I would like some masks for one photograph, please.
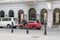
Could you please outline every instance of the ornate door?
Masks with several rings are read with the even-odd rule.
[[[47,22],[47,15],[48,17],[47,10],[46,9],[42,9],[41,12],[41,17],[40,15],[41,20],[40,21],[43,26],[44,24],[45,19]]]
[[[59,8],[55,8],[57,9],[54,9],[53,14],[53,25],[59,25],[60,23],[60,9]]]
[[[24,16],[24,11],[23,10],[19,10],[18,13],[18,20],[19,24],[21,22],[23,22]]]
[[[32,7],[29,11],[29,20],[36,20],[36,10],[33,8]]]

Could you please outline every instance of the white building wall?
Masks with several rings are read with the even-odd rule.
[[[31,5],[22,3],[23,4],[10,4],[0,5],[0,10],[4,10],[5,12],[5,16],[7,14],[8,15],[9,10],[13,10],[14,12],[14,17],[18,18],[18,11],[21,9],[25,12],[23,13],[27,15],[27,21],[29,17],[28,18],[29,9],[31,8],[35,8],[36,10],[36,14],[39,14],[40,15],[41,8],[42,10],[43,8],[47,9],[48,13],[48,16],[47,27],[51,28],[52,27],[53,19],[53,10],[56,8],[60,8],[60,4],[52,4],[52,9],[50,10],[48,10],[48,6],[46,2],[41,2],[43,3],[39,3]],[[39,19],[37,15],[37,19],[41,20],[40,19],[40,16]]]
[[[23,10],[24,12],[24,14],[28,14],[27,10],[28,12],[27,8],[28,10],[28,6],[27,6],[23,4],[14,4],[10,5],[0,5],[0,10],[4,10],[6,12],[4,13],[8,15],[9,13],[8,14],[9,10],[13,10],[14,12],[14,17],[18,18],[18,12],[19,10]]]
[[[59,8],[60,10],[60,3],[52,3],[52,7],[51,10],[48,10],[49,14],[48,12],[48,22],[47,27],[48,25],[51,29],[53,25],[53,11],[55,8]]]

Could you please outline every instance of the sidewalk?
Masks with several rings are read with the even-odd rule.
[[[11,29],[0,29],[0,40],[60,40],[60,28],[59,30],[57,29],[52,30],[52,29],[47,30],[47,35],[44,35],[44,30],[43,29],[39,30],[29,30],[29,34],[26,34],[26,30],[24,29],[20,30],[22,29],[14,29],[14,33],[11,33]]]
[[[42,35],[40,35],[36,34],[38,35],[32,34],[34,35],[30,34],[25,34],[13,33],[0,33],[0,40],[60,40],[60,37],[54,36]]]

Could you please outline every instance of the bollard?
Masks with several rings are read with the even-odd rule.
[[[27,24],[27,29],[26,33],[29,34],[28,23]]]
[[[47,35],[46,28],[46,24],[48,23],[45,23],[45,26],[44,35]]]
[[[11,32],[12,34],[13,32],[13,23],[12,21]]]
[[[28,27],[26,33],[29,34]]]

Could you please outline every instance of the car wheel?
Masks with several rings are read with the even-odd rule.
[[[40,30],[40,28],[36,28],[39,30]]]
[[[21,29],[23,29],[23,26],[21,25],[18,27]]]
[[[9,25],[8,23],[7,28],[10,29],[11,27],[10,23]]]
[[[34,30],[37,29],[34,25],[33,28]]]
[[[13,26],[13,28],[16,28],[16,26]]]

